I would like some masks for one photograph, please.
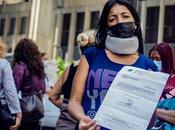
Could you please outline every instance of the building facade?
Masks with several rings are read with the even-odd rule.
[[[175,46],[175,21],[174,23],[175,17],[175,0],[143,0],[139,2],[140,7],[139,9],[141,20],[143,33],[143,37],[145,42],[144,47],[145,45],[145,52],[147,55],[149,51],[152,46],[156,43],[166,42],[171,44],[174,48]]]
[[[57,18],[56,33],[55,40],[56,38],[55,45],[54,54],[57,55],[61,55],[65,58],[69,60],[71,60],[76,57],[77,49],[75,40],[78,33],[90,29],[95,29],[99,18],[100,13],[106,0],[92,0],[94,1],[86,0],[64,0],[63,3],[63,8],[59,8],[56,12],[57,12],[56,16]],[[175,24],[174,20],[175,16],[175,0],[131,0],[131,1],[137,9],[140,15],[141,19],[141,24],[143,33],[144,43],[144,51],[147,55],[149,51],[152,46],[156,43],[166,42],[171,44],[174,48],[175,42]]]
[[[17,43],[20,39],[25,37],[33,39],[37,44],[38,45],[40,50],[46,52],[50,55],[52,55],[51,53],[53,49],[53,42],[54,30],[54,11],[54,7],[55,5],[54,0],[1,0],[0,3],[0,39],[2,39],[8,46],[8,51],[9,53],[13,52],[15,47]]]
[[[61,55],[61,56],[69,61],[79,58],[79,54],[76,41],[77,34],[90,29],[95,29],[97,25],[99,18],[100,13],[104,4],[107,1],[105,0],[62,0],[63,4],[63,7],[56,10],[56,24],[57,22],[55,29],[55,37],[54,54],[57,55]]]
[[[10,4],[6,2],[2,2],[2,3],[0,6],[0,37],[8,46],[8,52],[12,52],[14,49],[16,43],[19,39],[24,37],[28,34],[28,30],[30,14],[31,4],[30,2],[22,3],[19,1],[15,3],[10,3]]]
[[[20,38],[27,37],[32,38],[38,45],[41,51],[47,52],[51,57],[56,58],[58,55],[69,61],[79,58],[79,53],[77,45],[76,40],[78,33],[91,29],[95,29],[97,25],[99,19],[100,13],[104,5],[107,0],[1,0],[0,3],[0,38],[4,40],[8,44],[8,48],[9,52],[13,52],[15,46],[17,42]],[[140,15],[144,41],[145,52],[147,55],[149,50],[155,43],[166,42],[175,45],[175,24],[174,20],[175,16],[175,0],[131,0],[131,1],[137,9]],[[4,5],[2,1],[6,1]],[[18,3],[13,3],[16,1]],[[12,3],[8,3],[11,1]]]

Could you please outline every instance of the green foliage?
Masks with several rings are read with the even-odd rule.
[[[58,72],[57,73],[59,78],[63,73],[64,71],[70,64],[71,63],[64,60],[60,57],[57,57],[57,62]]]

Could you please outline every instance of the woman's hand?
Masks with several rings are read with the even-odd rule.
[[[21,125],[22,113],[18,113],[17,112],[16,121],[15,125],[11,126],[10,129],[11,130],[17,130],[20,126]]]
[[[85,116],[80,120],[79,125],[79,130],[100,130],[100,128],[101,127],[97,126],[96,121],[92,120],[90,117],[86,116]]]

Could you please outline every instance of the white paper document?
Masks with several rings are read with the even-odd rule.
[[[98,125],[105,127],[112,130],[145,130],[148,126],[151,119],[153,113],[159,100],[169,75],[164,73],[158,72],[149,71],[142,69],[134,67],[128,66],[126,66],[121,69],[113,81],[97,113],[94,119],[96,120]]]

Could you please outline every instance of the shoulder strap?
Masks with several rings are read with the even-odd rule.
[[[70,94],[72,86],[73,78],[76,72],[77,66],[74,66],[72,63],[69,69],[68,75],[66,80],[62,86],[62,94],[66,96],[65,97],[69,99]]]

